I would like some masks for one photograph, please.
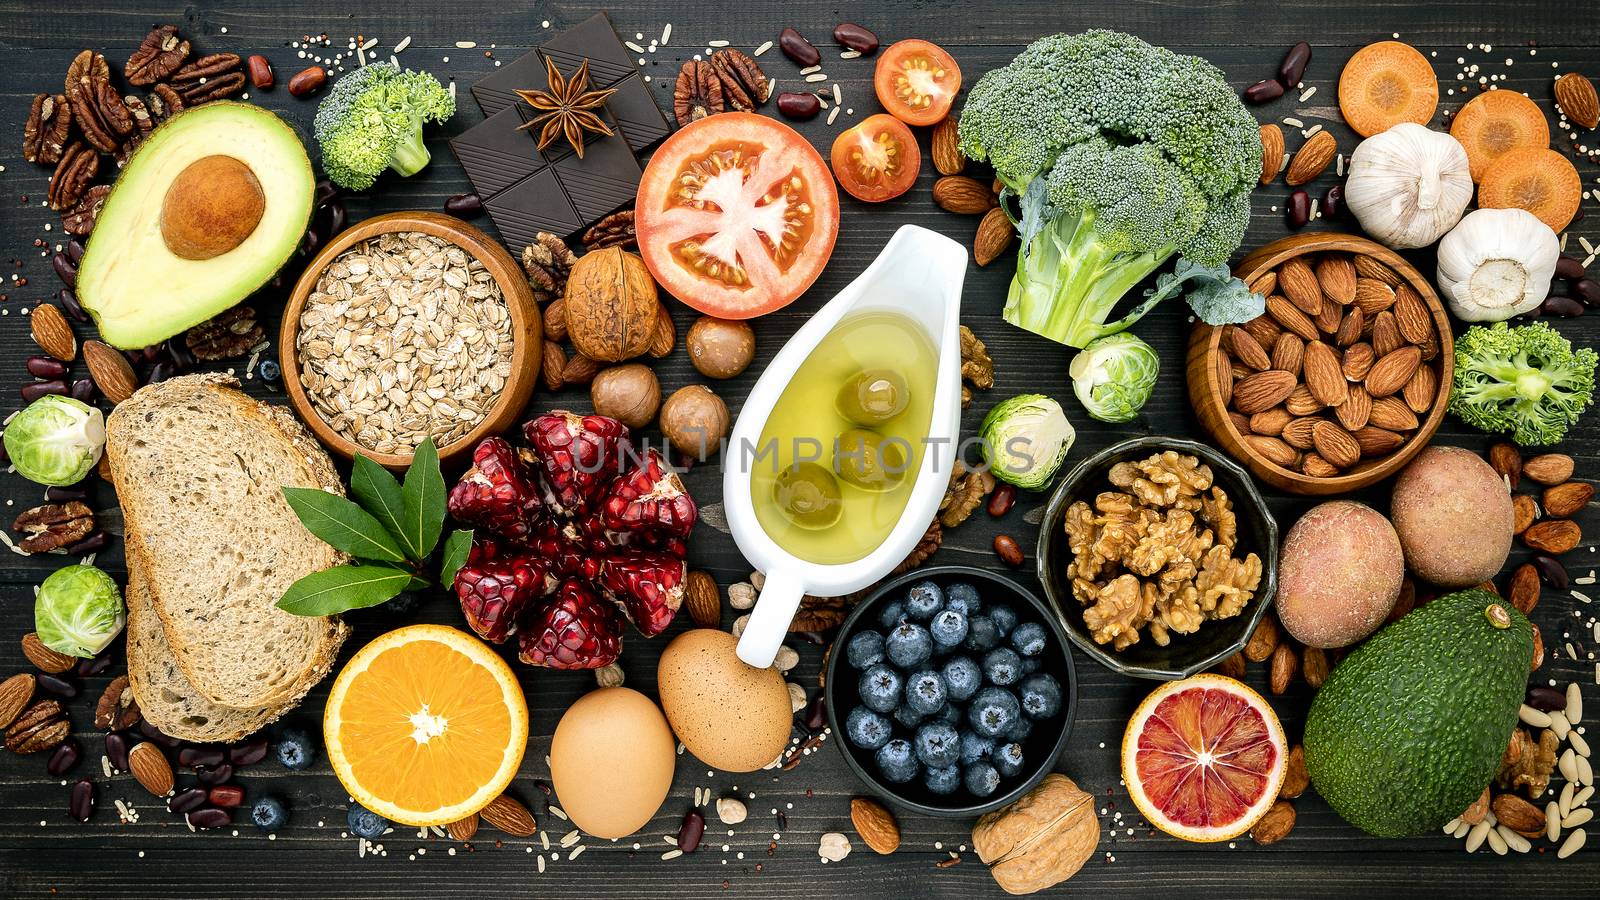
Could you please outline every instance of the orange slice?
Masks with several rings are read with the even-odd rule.
[[[528,717],[525,698],[508,664],[486,644],[458,629],[424,623],[397,629],[377,638],[357,652],[335,680],[324,714],[324,740],[335,773],[351,796],[363,806],[395,822],[416,826],[448,824],[476,812],[500,794],[515,775],[527,743]]]
[[[1417,49],[1398,41],[1383,41],[1366,46],[1356,52],[1341,71],[1338,90],[1341,113],[1351,128],[1364,137],[1369,137],[1402,122],[1412,122],[1426,126],[1436,109],[1439,91],[1437,78],[1427,59]]]
[[[1233,679],[1213,674],[1203,674],[1163,685],[1145,699],[1127,725],[1122,746],[1122,775],[1135,803],[1147,820],[1166,833],[1195,843],[1229,840],[1247,831],[1276,801],[1288,758],[1285,736],[1273,710],[1257,692]]]
[[[1516,91],[1506,90],[1493,90],[1478,95],[1461,108],[1451,123],[1450,132],[1463,146],[1468,156],[1471,176],[1474,182],[1481,182],[1488,167],[1509,151],[1524,148],[1546,148],[1549,144],[1550,132],[1543,112],[1534,101]]]
[[[1579,207],[1582,191],[1581,179],[1573,163],[1562,154],[1545,146],[1508,151],[1486,170],[1479,188],[1478,205],[1485,208],[1521,208],[1533,214],[1559,234],[1571,221]]]

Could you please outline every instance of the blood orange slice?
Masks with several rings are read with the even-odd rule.
[[[1144,700],[1128,724],[1122,744],[1122,774],[1135,803],[1149,822],[1170,835],[1197,843],[1228,840],[1247,831],[1276,801],[1286,765],[1287,745],[1275,712],[1257,692],[1234,679],[1212,674],[1203,674],[1161,686]]]

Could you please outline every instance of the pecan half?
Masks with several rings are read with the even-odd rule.
[[[46,699],[34,703],[25,709],[7,729],[4,740],[5,748],[17,754],[29,754],[52,749],[62,743],[70,734],[70,725],[61,706],[57,701]]]
[[[157,25],[144,39],[139,47],[128,59],[124,69],[124,75],[129,84],[137,86],[148,86],[164,79],[180,69],[190,52],[190,41],[181,38],[175,25]]]
[[[12,528],[24,537],[18,545],[28,553],[44,553],[73,544],[90,534],[95,529],[95,518],[91,508],[79,501],[71,501],[61,504],[45,504],[25,511],[17,516]]]
[[[200,57],[173,73],[169,80],[173,85],[182,85],[203,80],[209,80],[240,68],[241,59],[237,54],[225,52]]]
[[[852,597],[819,597],[808,595],[803,597],[800,606],[790,624],[788,630],[792,632],[811,631],[822,632],[838,626],[848,617],[858,598]]]
[[[735,73],[716,65],[713,58],[713,69],[717,74],[723,94],[726,107],[733,111],[752,111],[756,104]]]
[[[918,567],[927,561],[939,548],[942,543],[943,535],[943,528],[936,519],[930,525],[918,543],[903,561],[890,574],[900,574]]]
[[[251,307],[242,305],[228,309],[209,320],[189,329],[184,338],[186,345],[199,361],[214,361],[243,356],[262,340],[264,332],[257,320],[256,311]]]
[[[99,94],[102,87],[109,87],[108,83],[98,82],[80,87],[70,99],[73,110],[73,117],[85,141],[101,153],[111,153],[116,150],[120,142],[110,127],[104,120],[100,109]]]
[[[241,71],[234,71],[189,83],[181,89],[180,93],[186,105],[193,106],[217,100],[226,99],[242,92],[247,84],[246,74]]]
[[[128,675],[119,675],[110,682],[97,703],[94,721],[96,727],[109,731],[133,728],[141,720],[142,715],[129,684]]]
[[[755,59],[742,51],[734,48],[723,48],[715,51],[710,58],[712,64],[721,76],[725,85],[732,81],[737,83],[755,104],[765,103],[770,97],[770,81]]]
[[[110,190],[110,185],[96,185],[89,188],[83,197],[62,212],[63,229],[70,234],[81,237],[91,233],[98,215]]]
[[[628,249],[638,248],[635,220],[635,212],[631,210],[624,210],[606,216],[586,231],[580,240],[585,250],[590,251],[616,246]]]
[[[128,95],[123,97],[123,102],[136,129],[141,133],[147,133],[153,129],[156,123],[145,102],[137,96]]]
[[[51,178],[47,192],[47,200],[51,208],[59,211],[74,205],[83,197],[98,172],[99,157],[94,149],[80,141],[74,141],[63,153],[62,158]]]
[[[680,127],[696,120],[726,111],[720,77],[712,65],[704,61],[692,60],[683,64],[676,81],[673,102],[675,116]]]
[[[68,68],[64,86],[64,93],[69,100],[75,99],[77,94],[83,87],[90,86],[102,81],[110,81],[110,68],[104,56],[91,50],[84,50],[78,54]]]
[[[158,122],[162,121],[182,111],[186,105],[182,97],[172,86],[165,84],[156,84],[147,102],[151,113]]]
[[[136,127],[131,113],[120,94],[109,81],[96,84],[96,108],[103,123],[114,135],[121,138],[133,133]]]
[[[41,94],[34,97],[24,131],[24,157],[26,161],[46,165],[53,165],[59,162],[70,131],[72,116],[71,107],[63,94]]]

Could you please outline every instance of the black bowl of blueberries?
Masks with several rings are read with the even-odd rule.
[[[1066,636],[1049,606],[1012,579],[965,565],[918,569],[886,582],[857,605],[840,630],[826,663],[827,716],[852,771],[877,793],[913,811],[934,816],[969,817],[1002,807],[1030,789],[1048,772],[1067,741],[1075,708],[1076,681]]]

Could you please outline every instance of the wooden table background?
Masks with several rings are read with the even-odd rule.
[[[304,774],[263,763],[239,778],[251,795],[272,791],[290,802],[292,823],[271,842],[247,823],[216,833],[192,834],[124,775],[105,785],[99,774],[100,739],[86,698],[73,702],[74,727],[89,756],[78,770],[99,780],[100,810],[87,826],[67,817],[65,783],[44,775],[44,759],[0,755],[0,895],[432,897],[453,892],[485,896],[684,897],[735,891],[751,897],[853,895],[950,897],[1000,894],[969,845],[969,822],[900,814],[903,846],[887,859],[872,855],[848,826],[848,799],[858,788],[831,741],[792,771],[729,775],[682,757],[671,796],[633,844],[591,841],[579,860],[554,859],[540,875],[526,839],[497,842],[486,828],[470,853],[402,827],[384,839],[387,856],[357,859],[355,839],[342,837],[347,797],[323,760]],[[1306,83],[1320,89],[1306,105],[1291,96],[1258,111],[1263,121],[1291,114],[1328,125],[1348,153],[1355,137],[1332,118],[1338,68],[1355,48],[1395,33],[1428,53],[1447,88],[1464,58],[1549,106],[1552,71],[1600,72],[1600,17],[1583,4],[1556,2],[1370,3],[1328,0],[1303,5],[1195,0],[1091,0],[1074,4],[917,0],[860,5],[810,1],[726,5],[640,0],[610,11],[621,36],[655,38],[672,22],[672,38],[645,65],[665,109],[677,65],[719,38],[749,51],[792,24],[814,39],[854,115],[800,127],[824,152],[838,130],[878,108],[869,86],[873,60],[840,61],[828,32],[842,18],[860,21],[888,42],[907,37],[931,38],[953,52],[970,82],[1044,33],[1106,25],[1212,59],[1240,87],[1272,74],[1285,47],[1304,38],[1316,46]],[[0,414],[17,409],[23,358],[33,353],[22,311],[59,288],[34,240],[61,241],[58,218],[41,204],[48,173],[23,162],[17,149],[31,94],[59,88],[66,64],[83,46],[103,50],[118,68],[152,23],[174,21],[204,51],[264,52],[284,81],[305,64],[288,43],[306,34],[376,36],[378,58],[409,34],[401,62],[458,80],[461,110],[446,128],[429,131],[434,163],[415,179],[382,178],[377,193],[349,200],[351,220],[394,209],[435,208],[468,185],[443,141],[481,119],[464,89],[494,66],[483,50],[505,62],[603,7],[590,3],[353,0],[291,4],[226,0],[100,4],[0,0],[0,227],[8,276],[0,320]],[[1594,896],[1600,879],[1600,847],[1559,863],[1552,854],[1467,856],[1448,836],[1380,842],[1347,826],[1312,794],[1298,801],[1299,823],[1289,838],[1273,847],[1189,845],[1153,832],[1137,818],[1119,781],[1116,749],[1126,717],[1151,685],[1118,677],[1078,655],[1079,699],[1072,742],[1056,765],[1124,817],[1116,831],[1108,814],[1099,850],[1066,888],[1084,895],[1258,897],[1536,892],[1541,896]],[[1060,398],[1080,432],[1071,460],[1134,434],[1200,435],[1183,390],[1182,360],[1189,319],[1180,300],[1165,304],[1136,329],[1163,355],[1160,385],[1138,421],[1117,427],[1090,421],[1070,395],[1066,350],[1003,324],[999,315],[1011,266],[1010,257],[988,269],[969,268],[964,319],[991,346],[998,383],[966,413],[969,431],[992,401],[1037,390]],[[918,186],[897,201],[870,207],[847,198],[833,264],[803,300],[756,323],[759,358],[748,374],[716,387],[736,411],[755,374],[802,321],[867,264],[896,226],[912,221],[968,242],[977,220],[943,214],[928,199],[933,167],[926,164]],[[532,737],[515,791],[539,809],[550,734],[562,710],[593,683],[589,674],[519,668],[532,712]],[[0,674],[24,668],[16,638],[31,628],[32,587],[64,559],[0,554]],[[658,858],[698,786],[720,795],[738,786],[751,815],[730,837],[714,820],[699,852],[665,863]],[[995,566],[991,538],[1003,529],[1031,548],[1034,529],[1022,519],[1041,499],[1030,495],[1003,521],[981,514],[948,535],[937,562]],[[1582,683],[1594,707],[1593,663],[1559,653],[1575,601],[1549,593],[1535,614],[1552,652],[1541,677]],[[728,535],[702,525],[692,558],[726,585],[748,572]],[[1246,250],[1282,235],[1282,181],[1258,191]],[[671,633],[651,642],[629,633],[622,662],[630,685],[653,693],[655,659]],[[1600,414],[1591,412],[1564,444],[1586,478],[1600,472]],[[40,488],[14,475],[0,478],[5,519],[39,502]],[[294,101],[282,88],[255,98],[308,129],[315,103]],[[818,836],[836,829],[851,835],[855,852],[840,864],[818,864]],[[1309,696],[1302,683],[1273,703],[1296,739]],[[400,620],[382,612],[358,613],[347,653]],[[713,463],[694,469],[687,482],[703,505],[719,500],[720,471]],[[699,380],[680,351],[656,366],[666,391]],[[1483,450],[1488,439],[1451,418],[1436,440]],[[455,604],[440,595],[423,606],[417,619],[460,624]],[[1561,321],[1562,332],[1588,345],[1600,337],[1600,318]],[[326,683],[286,723],[317,729]],[[796,680],[814,689],[821,650],[803,644]],[[774,50],[759,60],[781,83],[796,84],[796,68]],[[586,392],[537,396],[534,409],[587,406]],[[1279,495],[1273,505],[1284,527],[1309,503]],[[273,336],[281,296],[255,297]],[[1596,564],[1588,544],[1568,557],[1575,575]],[[1600,240],[1594,201],[1584,201],[1591,218],[1571,230]],[[114,497],[101,484],[93,505],[115,523]],[[113,797],[139,809],[138,823],[119,823]],[[571,826],[546,814],[539,821],[557,841]],[[121,576],[120,540],[99,561]],[[1265,691],[1263,667],[1252,665],[1248,680]],[[1586,162],[1579,168],[1591,189],[1600,170]],[[1440,113],[1460,107],[1459,95],[1441,98]],[[1573,631],[1581,653],[1594,649],[1580,628]],[[680,331],[693,316],[674,303]],[[1585,531],[1600,529],[1600,516],[1584,515]],[[97,696],[105,677],[90,680],[85,692]],[[955,849],[961,864],[936,869]]]

